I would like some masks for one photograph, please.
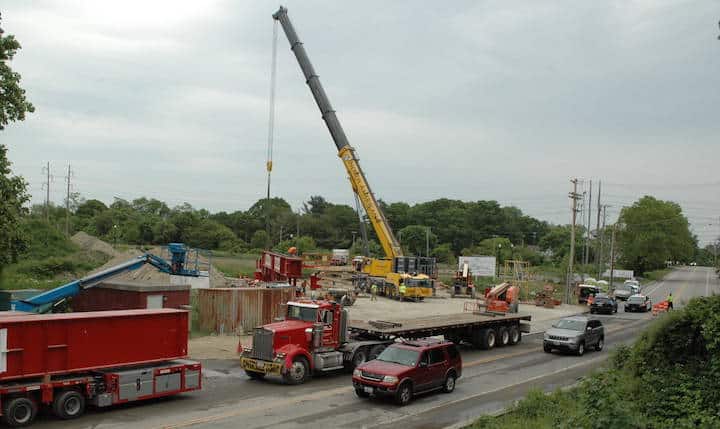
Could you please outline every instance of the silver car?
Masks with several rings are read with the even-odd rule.
[[[592,347],[599,351],[603,350],[604,342],[604,328],[600,320],[590,318],[582,316],[574,316],[562,319],[553,324],[551,329],[547,330],[544,335],[543,348],[546,353],[551,353],[553,349],[574,353],[581,356],[585,353],[586,349]]]

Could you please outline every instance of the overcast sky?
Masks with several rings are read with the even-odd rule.
[[[325,2],[304,0],[284,2],[377,196],[386,201],[419,202],[444,197],[468,200],[493,199],[554,223],[569,223],[569,179],[602,180],[609,221],[614,221],[620,208],[646,193],[681,203],[702,243],[720,234],[720,44],[719,35],[720,4],[716,1],[401,1]],[[245,210],[264,194],[273,13],[278,7],[267,1],[0,1],[4,28],[24,45],[11,67],[23,75],[23,85],[37,110],[25,122],[11,125],[0,135],[16,171],[30,182],[34,202],[44,201],[42,166],[51,161],[51,200],[62,202],[67,164],[72,163],[74,189],[89,199],[155,197],[173,205],[186,202],[215,211]],[[334,202],[351,204],[353,198],[342,164],[282,31],[279,32],[276,134],[272,194],[286,199],[296,208],[311,195],[322,195]]]

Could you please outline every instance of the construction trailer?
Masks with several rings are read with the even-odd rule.
[[[48,406],[59,419],[70,419],[80,417],[88,406],[103,407],[182,393],[201,389],[201,364],[187,359],[188,351],[188,312],[183,310],[161,309],[52,314],[0,314],[0,411],[4,423],[12,427],[29,425],[34,419],[40,406]]]
[[[467,342],[480,349],[490,349],[497,346],[514,345],[521,341],[521,335],[530,331],[530,315],[493,313],[484,311],[434,316],[412,319],[396,319],[381,321],[363,321],[349,320],[347,309],[334,301],[316,300],[289,301],[284,320],[256,327],[253,333],[253,343],[251,347],[239,348],[241,352],[241,365],[250,378],[259,379],[269,375],[279,375],[289,384],[299,384],[304,382],[312,375],[343,369],[352,369],[365,361],[374,359],[390,344],[397,339],[412,339],[442,335],[447,339],[456,343]]]
[[[301,257],[270,251],[263,251],[256,263],[255,279],[266,282],[286,282],[294,286],[297,286],[297,279],[302,277],[303,261]]]

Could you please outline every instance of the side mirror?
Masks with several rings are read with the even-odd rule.
[[[418,367],[423,368],[427,367],[428,365],[427,361],[421,361],[418,366]]]
[[[587,328],[586,326],[586,331],[591,331],[593,328],[589,326]]]

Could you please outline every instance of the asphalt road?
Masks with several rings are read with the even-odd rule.
[[[609,355],[608,351],[620,344],[631,342],[653,317],[647,313],[623,313],[622,306],[616,315],[598,316],[606,326],[606,348],[600,352],[588,352],[584,357],[568,356],[555,353],[548,355],[542,351],[540,335],[525,336],[520,345],[485,351],[463,349],[464,372],[452,394],[435,393],[418,397],[408,406],[401,408],[380,399],[362,400],[356,397],[350,383],[350,376],[344,373],[316,377],[306,384],[299,386],[285,386],[274,380],[254,381],[247,378],[234,361],[204,361],[206,378],[203,391],[165,399],[119,407],[108,410],[89,410],[85,416],[75,421],[61,422],[50,416],[41,416],[34,426],[38,428],[188,428],[302,428],[306,427],[367,428],[399,427],[406,428],[439,428],[466,422],[482,414],[497,412],[523,396],[532,387],[549,390],[573,384],[580,378],[601,365]],[[712,269],[700,267],[686,267],[672,272],[663,281],[648,285],[644,290],[655,302],[664,299],[669,291],[675,296],[676,307],[680,307],[692,297],[720,293],[720,284]]]

